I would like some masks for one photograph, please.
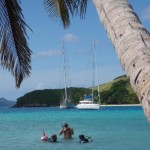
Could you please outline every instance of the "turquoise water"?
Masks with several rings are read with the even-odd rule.
[[[58,108],[0,108],[0,133],[1,139],[0,146],[0,150],[58,150],[122,150],[150,150],[150,125],[147,121],[140,106],[128,107],[129,106],[121,107],[103,107],[99,110],[79,110],[75,109],[65,110],[61,110]],[[73,139],[69,140],[64,140],[63,136],[59,136],[58,134],[61,129],[61,123],[65,123],[66,121],[70,126],[74,128],[74,132]],[[43,142],[40,139],[42,135],[44,129],[48,137],[53,134],[57,134],[58,138],[59,142],[55,143]],[[92,137],[93,141],[92,143],[79,143],[78,136],[81,134],[87,135]]]

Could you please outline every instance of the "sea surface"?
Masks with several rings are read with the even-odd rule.
[[[0,108],[0,150],[150,150],[150,124],[147,120],[142,110],[141,106],[116,106],[110,107],[103,107],[99,110],[81,110],[73,109],[65,110],[57,108],[58,107],[52,108]],[[74,130],[73,139],[69,140],[64,140],[63,135],[59,136],[59,131],[62,129],[61,124],[65,124],[63,123],[68,123]],[[58,137],[58,143],[42,142],[41,139],[43,129],[48,137],[55,133]],[[93,142],[89,143],[79,143],[78,135],[83,134],[92,137]]]

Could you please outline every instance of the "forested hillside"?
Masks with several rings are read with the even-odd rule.
[[[100,86],[101,92],[101,103],[104,104],[138,104],[139,102],[138,98],[137,97],[132,89],[130,84],[129,81],[126,76],[121,76],[117,78],[113,80],[113,81],[106,84]]]
[[[101,85],[100,86],[100,100],[101,104],[138,104],[139,102],[136,95],[135,94],[132,89],[126,76],[121,76],[115,79],[111,82]],[[28,93],[23,96],[18,98],[17,101],[17,103],[13,106],[16,107],[44,107],[59,106],[60,101],[63,97],[64,90],[62,89],[46,89],[44,90],[36,90]],[[89,88],[75,88],[73,87],[68,90],[70,97],[75,105],[79,102],[79,100],[83,99],[84,95],[91,94],[91,89]],[[95,96],[97,92],[97,88],[96,86],[94,90]],[[94,100],[98,102],[98,98],[94,98],[96,99]]]

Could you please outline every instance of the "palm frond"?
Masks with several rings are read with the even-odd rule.
[[[84,19],[86,14],[87,4],[88,0],[76,0],[76,13],[78,14],[79,13],[80,18],[83,19]]]
[[[28,44],[26,39],[28,38],[26,31],[27,26],[30,29],[26,23],[25,23],[21,8],[17,0],[1,0],[0,5],[0,39],[1,49],[0,47],[1,63],[2,67],[8,69],[12,73],[15,78],[16,83],[16,87],[20,87],[22,80],[26,77],[30,75],[31,66],[30,65],[31,50],[29,49]]]
[[[75,0],[44,0],[44,5],[46,9],[49,14],[49,17],[53,19],[55,19],[60,18],[60,19],[63,24],[64,28],[65,28],[69,27],[70,23],[70,15],[69,15],[70,13],[73,14],[73,9],[75,5]]]
[[[49,13],[49,17],[53,19],[55,19],[60,18],[60,19],[63,24],[64,28],[69,27],[69,26],[71,23],[70,19],[70,15],[74,16],[75,15],[80,14],[80,18],[83,19],[85,16],[86,12],[87,2],[89,0],[44,0],[44,5],[48,13]]]

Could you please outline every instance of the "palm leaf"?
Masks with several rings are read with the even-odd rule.
[[[44,0],[44,5],[46,9],[49,14],[49,17],[53,19],[60,18],[60,19],[63,24],[64,28],[70,27],[69,26],[71,22],[70,19],[70,15],[77,15],[79,12],[80,16],[80,17],[82,20],[85,16],[86,12],[87,2],[89,0]]]
[[[85,18],[86,11],[87,5],[88,0],[76,0],[76,13],[79,13],[80,18],[83,19]]]
[[[1,58],[0,62],[3,67],[4,68],[8,69],[15,77],[16,85],[16,87],[20,87],[22,80],[26,77],[30,75],[31,66],[30,65],[31,50],[29,49],[28,44],[26,38],[28,38],[26,31],[27,26],[30,29],[26,23],[25,23],[21,8],[17,0],[1,0],[0,5],[0,39],[1,45],[0,52]]]

